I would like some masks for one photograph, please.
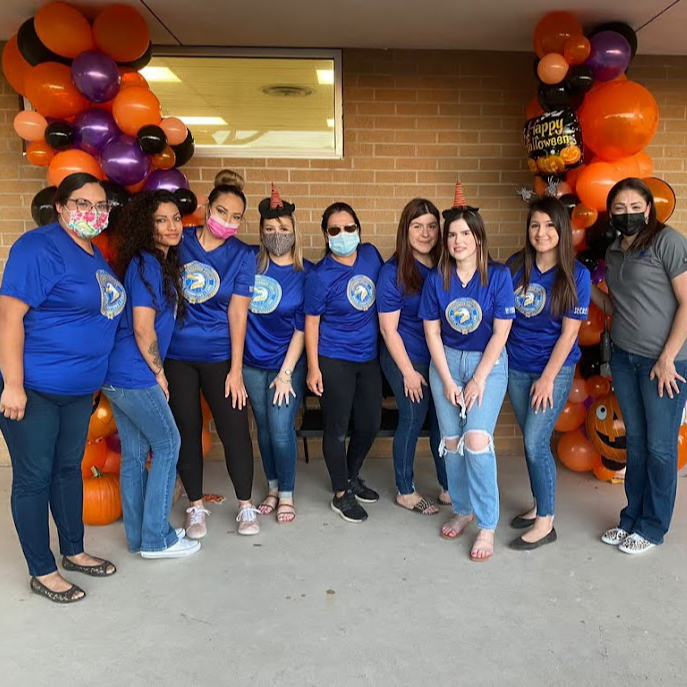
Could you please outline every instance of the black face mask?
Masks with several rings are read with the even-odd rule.
[[[643,212],[638,213],[616,214],[611,214],[611,226],[625,236],[633,236],[643,229],[647,224],[647,219]]]

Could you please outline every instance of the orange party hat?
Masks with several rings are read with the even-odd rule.
[[[283,208],[284,204],[278,191],[272,182],[271,188],[270,209]]]

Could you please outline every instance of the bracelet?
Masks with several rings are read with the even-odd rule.
[[[281,377],[281,373],[276,376],[276,380],[280,383],[285,384],[290,384],[291,382],[291,380],[287,378],[288,379],[284,379]]]
[[[473,375],[472,380],[477,386],[478,386],[480,390],[484,390],[486,382],[482,382],[478,381]]]

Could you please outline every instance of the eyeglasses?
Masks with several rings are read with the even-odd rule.
[[[109,201],[101,202],[94,204],[85,199],[79,198],[75,199],[68,199],[66,203],[73,202],[76,208],[80,212],[86,213],[90,212],[95,208],[96,211],[100,213],[107,213],[111,208],[111,204]]]
[[[354,233],[359,229],[358,225],[354,224],[350,224],[342,227],[335,226],[327,227],[327,231],[328,235],[334,237],[338,235],[343,230],[348,233]]]

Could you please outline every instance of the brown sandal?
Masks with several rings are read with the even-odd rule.
[[[270,515],[274,512],[278,505],[279,501],[278,496],[273,494],[268,494],[259,505],[258,510],[262,515]],[[273,501],[274,505],[270,502]]]
[[[434,502],[427,498],[424,497],[413,506],[409,507],[405,506],[396,499],[396,504],[406,510],[429,516],[438,514],[439,510]],[[436,510],[431,511],[432,507]]]
[[[295,519],[296,515],[296,511],[294,505],[290,503],[283,503],[279,502],[277,509],[277,522],[280,524],[287,524],[292,523]],[[287,519],[280,519],[280,516],[288,516],[291,515],[294,517]]]

